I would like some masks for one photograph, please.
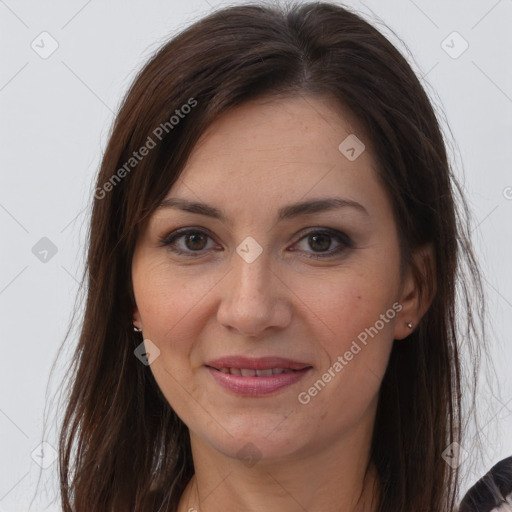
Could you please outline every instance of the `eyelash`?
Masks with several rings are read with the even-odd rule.
[[[321,229],[311,230],[304,234],[294,245],[312,235],[326,235],[337,241],[340,245],[335,249],[328,252],[311,253],[308,257],[318,259],[332,257],[347,249],[353,248],[352,240],[344,233],[332,229],[322,228]],[[182,228],[161,238],[160,245],[166,247],[174,253],[191,257],[198,257],[204,254],[205,248],[197,251],[179,249],[174,245],[177,240],[191,234],[199,234],[204,235],[213,240],[213,239],[207,232],[202,229],[196,228]]]

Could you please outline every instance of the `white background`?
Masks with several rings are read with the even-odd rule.
[[[0,512],[26,511],[41,475],[39,490],[31,510],[43,510],[54,495],[56,462],[42,472],[31,455],[43,439],[42,414],[60,380],[62,368],[58,367],[47,391],[51,367],[66,333],[83,265],[84,243],[94,179],[116,109],[135,73],[151,54],[179,29],[220,5],[213,0],[123,1],[32,1],[0,0],[0,227],[0,331],[1,335],[0,412]],[[415,59],[408,59],[424,81],[434,102],[444,110],[456,144],[453,158],[464,184],[475,221],[473,230],[478,256],[484,271],[489,310],[490,339],[500,394],[482,396],[479,404],[485,416],[479,431],[486,446],[481,461],[472,446],[466,447],[470,455],[463,465],[471,482],[499,460],[512,454],[512,336],[512,239],[511,234],[512,204],[512,0],[460,0],[454,1],[400,0],[384,1],[346,2],[370,20],[380,17],[407,45]],[[448,55],[440,44],[455,30],[469,43],[469,48],[456,60]],[[45,60],[30,47],[45,30],[59,43],[56,51]],[[44,264],[32,253],[32,248],[43,237],[50,238],[58,252]],[[51,445],[57,446],[51,431],[44,435]],[[390,39],[404,52],[402,43],[391,34]],[[53,450],[48,446],[44,453],[47,461]],[[46,510],[59,510],[58,501]],[[454,40],[455,50],[462,42]]]

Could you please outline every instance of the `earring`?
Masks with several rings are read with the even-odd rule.
[[[411,330],[413,326],[413,323],[412,322],[408,322],[407,325]]]
[[[133,328],[134,331],[137,332],[142,332],[142,329],[137,327],[134,325]]]

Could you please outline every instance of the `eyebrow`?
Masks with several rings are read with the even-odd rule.
[[[356,201],[336,197],[332,197],[299,202],[284,206],[278,210],[278,221],[286,220],[300,216],[341,208],[351,208],[368,216],[369,214],[365,207]],[[160,204],[157,209],[162,209],[171,208],[214,218],[226,223],[226,216],[222,210],[207,204],[188,200],[180,198],[166,198]]]

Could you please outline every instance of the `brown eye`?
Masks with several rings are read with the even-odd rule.
[[[322,252],[328,250],[331,244],[331,236],[327,234],[313,234],[308,237],[309,245],[314,251],[320,251]]]
[[[315,258],[331,257],[339,255],[345,251],[354,247],[352,240],[345,233],[330,229],[323,228],[322,230],[311,231],[301,238],[294,246],[293,251],[299,250],[305,253],[308,257]]]
[[[219,250],[218,245],[216,249],[212,238],[208,233],[197,229],[185,228],[176,231],[161,239],[161,245],[166,247],[177,254],[187,256],[200,256],[206,254],[210,249]]]
[[[184,236],[185,244],[187,248],[193,251],[205,249],[208,237],[202,233],[198,232],[196,233],[188,234]]]

